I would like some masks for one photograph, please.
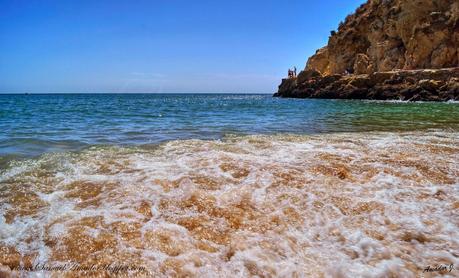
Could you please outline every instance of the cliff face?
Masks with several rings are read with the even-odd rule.
[[[388,71],[395,69],[402,69],[409,70],[416,69],[457,67],[459,63],[459,0],[371,0],[359,8],[355,13],[347,17],[345,21],[341,23],[337,32],[332,32],[328,45],[320,50],[308,60],[306,69],[316,70],[325,75],[336,74],[341,74],[345,72],[359,74]]]
[[[332,31],[327,46],[320,49],[308,60],[305,70],[300,73],[297,78],[284,79],[276,96],[287,97],[352,98],[396,99],[419,100],[440,100],[459,99],[459,77],[458,73],[459,61],[459,0],[370,0],[358,8],[354,14],[350,15],[340,24],[337,32]]]

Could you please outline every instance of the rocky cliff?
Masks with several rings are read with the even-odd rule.
[[[423,69],[437,69],[454,68],[459,66],[459,0],[370,0],[350,15],[339,26],[338,31],[332,31],[327,46],[318,50],[308,61],[305,70],[295,79],[285,79],[281,85],[276,95],[281,96],[313,97],[322,94],[312,93],[311,89],[317,90],[324,89],[324,84],[330,85],[331,80],[339,81],[340,84],[328,89],[347,89],[347,93],[336,92],[335,97],[350,95],[361,98],[371,98],[363,90],[369,90],[379,86],[379,90],[383,90],[382,83],[374,83],[373,73],[387,72],[386,77],[382,82],[391,83],[388,89],[394,89],[394,83],[398,84],[399,89],[404,89],[402,84],[407,84],[410,89],[421,88],[417,84],[424,81],[416,77],[416,70]],[[457,98],[457,92],[448,88],[457,88],[457,69],[441,70],[441,74],[433,74],[439,71],[423,71],[422,76],[427,80],[442,84],[439,88],[450,91],[442,96]],[[361,80],[367,77],[366,86],[357,86],[353,85],[347,86],[342,85],[351,80]],[[393,95],[393,98],[402,98],[401,95],[377,93],[382,98]],[[410,76],[411,81],[395,80]],[[355,78],[351,75],[363,75],[359,78]],[[432,73],[432,79],[428,74]],[[413,96],[417,94],[415,89]]]

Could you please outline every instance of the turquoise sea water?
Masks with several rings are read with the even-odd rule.
[[[0,156],[3,161],[18,157],[32,157],[48,152],[76,150],[92,145],[137,145],[154,144],[170,140],[183,139],[219,139],[229,135],[270,134],[286,133],[305,134],[340,132],[385,131],[400,131],[430,129],[459,129],[459,103],[410,103],[332,100],[306,100],[273,98],[269,95],[177,94],[46,94],[44,95],[0,95]]]
[[[459,193],[459,103],[420,103],[287,99],[279,99],[266,95],[107,95],[63,95],[0,95],[0,264],[13,269],[23,266],[42,264],[58,266],[68,262],[83,266],[107,264],[143,267],[149,271],[147,277],[193,276],[200,277],[249,277],[254,275],[270,277],[419,277],[426,266],[435,263],[459,265],[457,253]],[[21,273],[21,277],[52,276],[43,273]],[[70,273],[77,278],[84,273]]]

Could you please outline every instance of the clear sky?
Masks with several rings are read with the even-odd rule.
[[[303,68],[308,57],[327,43],[330,31],[337,28],[339,22],[356,9],[365,0],[328,0],[324,1],[286,0],[282,1],[262,0],[208,0],[132,0],[128,1],[106,0],[77,0],[73,1],[59,0],[0,0],[0,93],[25,93],[70,92],[95,93],[101,92],[116,93],[134,93],[223,92],[246,93],[273,93],[289,67]]]

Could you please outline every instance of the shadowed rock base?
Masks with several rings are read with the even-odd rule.
[[[297,78],[283,79],[278,91],[274,97],[297,98],[347,99],[395,100],[412,101],[438,101],[459,100],[459,68],[443,69],[403,70],[398,71],[378,72],[369,74],[353,75],[331,75],[323,76],[318,72],[311,70],[302,71]]]

